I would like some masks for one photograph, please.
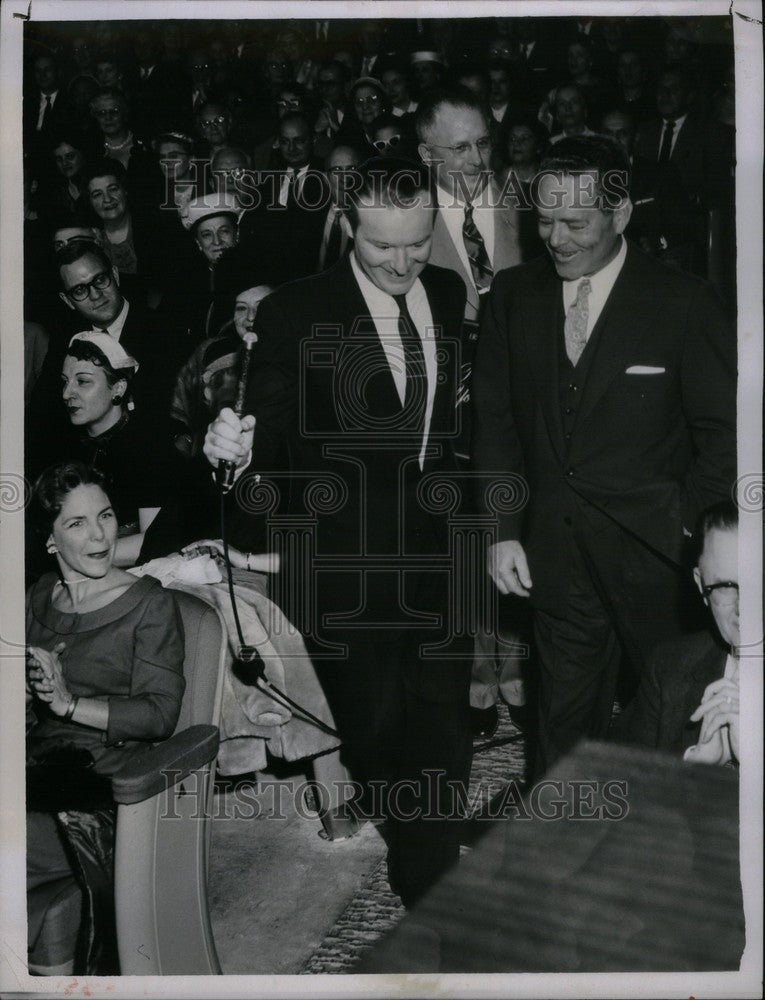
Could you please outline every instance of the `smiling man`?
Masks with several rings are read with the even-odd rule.
[[[281,288],[262,303],[258,315],[259,340],[244,420],[225,409],[207,432],[205,454],[215,466],[221,458],[268,477],[282,448],[290,457],[289,513],[313,524],[312,549],[300,555],[285,545],[285,595],[308,592],[308,606],[288,602],[289,618],[301,629],[322,677],[353,776],[364,784],[377,779],[390,800],[381,806],[389,821],[389,877],[408,907],[458,856],[458,789],[465,790],[471,753],[468,712],[468,664],[458,639],[450,645],[447,585],[449,581],[447,513],[426,500],[431,473],[448,482],[456,467],[452,446],[455,384],[453,359],[464,307],[464,285],[454,273],[428,265],[433,226],[427,174],[419,164],[382,157],[363,164],[342,221],[354,241],[352,252],[324,273]],[[252,513],[242,524],[242,507],[230,505],[245,550],[259,527]],[[329,492],[316,510],[317,491],[325,483]]]
[[[492,287],[479,342],[473,385],[475,412],[474,460],[479,471],[501,478],[503,473],[525,479],[527,502],[498,515],[499,541],[488,550],[488,569],[500,592],[531,598],[541,675],[539,771],[544,770],[582,738],[603,738],[608,733],[620,665],[624,659],[639,675],[653,646],[682,632],[684,542],[702,509],[728,495],[735,476],[735,341],[714,294],[705,283],[667,268],[644,255],[622,236],[632,211],[627,191],[628,160],[621,145],[604,137],[563,138],[543,164],[537,192],[539,232],[549,254],[499,276]]]

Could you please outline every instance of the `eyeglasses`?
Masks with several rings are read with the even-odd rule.
[[[369,104],[376,104],[380,103],[381,99],[380,95],[376,94],[364,96],[359,95],[354,98],[354,105],[363,106]]]
[[[97,118],[109,118],[117,116],[122,113],[122,108],[116,107],[98,110],[94,109],[92,111],[93,116]]]
[[[208,128],[216,125],[219,126],[225,124],[226,120],[225,116],[219,116],[209,119],[202,119],[199,121],[200,127],[204,128]]]
[[[394,134],[389,140],[381,139],[372,141],[372,145],[379,151],[383,151],[387,149],[397,147],[400,143],[402,138],[400,134]]]
[[[296,109],[300,108],[301,104],[301,100],[296,98],[297,99],[282,99],[277,101],[277,107],[284,108]]]
[[[480,154],[482,154],[490,151],[492,144],[490,136],[484,136],[472,143],[463,142],[452,146],[432,143],[428,145],[435,148],[448,149],[458,157],[466,157],[474,147]]]
[[[722,581],[702,587],[702,592],[703,596],[719,607],[729,607],[739,600],[739,584],[731,581]]]
[[[103,271],[98,273],[90,281],[72,287],[72,288],[65,290],[65,294],[76,301],[82,301],[89,297],[91,289],[103,290],[110,286],[113,281],[113,274],[109,271]]]
[[[210,68],[208,63],[204,63],[200,64],[191,64],[191,69],[196,70],[202,70]]]

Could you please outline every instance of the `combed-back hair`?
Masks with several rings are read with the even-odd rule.
[[[415,129],[420,142],[427,143],[428,136],[434,125],[438,112],[444,104],[454,108],[465,108],[477,111],[486,118],[486,110],[481,98],[467,87],[456,84],[436,88],[419,103],[415,116]]]
[[[67,461],[49,467],[40,474],[33,488],[30,506],[30,517],[35,530],[45,536],[49,534],[66,498],[73,490],[82,485],[97,485],[106,491],[104,474],[99,470],[79,461]]]
[[[354,233],[359,223],[358,207],[360,202],[371,202],[386,207],[408,207],[413,205],[421,194],[425,194],[425,203],[435,208],[435,202],[431,197],[431,180],[429,172],[423,163],[402,157],[371,157],[354,170],[349,170],[353,183],[348,185],[341,194],[345,195],[343,207]]]
[[[568,136],[553,145],[541,162],[539,176],[550,174],[564,176],[586,174],[594,176],[594,193],[600,200],[600,206],[604,211],[616,208],[621,201],[629,195],[630,175],[630,164],[628,155],[622,145],[610,136],[598,135]]]

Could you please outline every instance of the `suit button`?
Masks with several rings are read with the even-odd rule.
[[[574,392],[578,390],[578,386],[574,383],[570,383],[568,387],[569,391],[570,391]]]
[[[567,477],[571,478],[575,476],[575,472],[573,468],[569,468],[566,472]]]
[[[566,415],[570,415],[574,413],[574,411],[571,407],[567,407],[564,411]]]
[[[572,520],[570,516],[564,516],[563,521],[564,519],[564,524],[569,527],[571,526],[572,522]]]
[[[566,440],[570,440],[571,436],[572,436],[571,432],[566,432],[565,435]]]

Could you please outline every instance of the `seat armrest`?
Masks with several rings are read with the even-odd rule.
[[[219,743],[219,729],[211,725],[195,725],[175,734],[168,740],[149,746],[112,777],[113,800],[121,804],[131,804],[145,800],[180,782],[192,772],[213,760],[217,754]]]

